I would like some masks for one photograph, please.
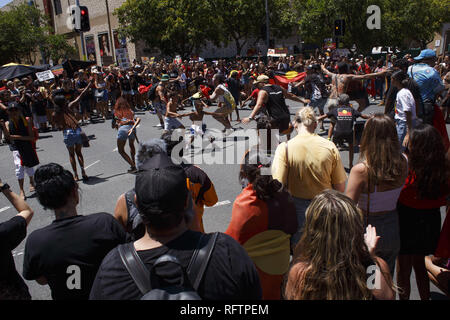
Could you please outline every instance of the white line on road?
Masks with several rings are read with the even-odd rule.
[[[94,165],[98,163],[99,162],[101,161],[99,160],[98,160],[93,163],[85,167],[85,170]]]
[[[0,213],[5,211],[11,208],[10,206],[6,206],[8,207],[4,207],[0,209]]]
[[[213,206],[211,208],[222,206],[226,205],[231,204],[231,201],[227,200],[219,202],[218,202]]]

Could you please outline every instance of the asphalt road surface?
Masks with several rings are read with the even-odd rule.
[[[100,212],[107,212],[112,214],[118,197],[134,186],[135,176],[127,173],[129,166],[117,152],[116,139],[117,132],[111,128],[111,121],[107,121],[88,125],[83,128],[87,135],[91,136],[90,147],[83,149],[86,171],[90,178],[86,183],[80,182],[81,200],[78,210],[78,214],[85,215]],[[255,128],[256,124],[252,121],[248,126],[232,121],[233,127],[238,129],[224,140],[218,139],[215,143],[215,163],[197,163],[208,174],[215,186],[219,201],[215,206],[205,210],[204,218],[204,224],[206,232],[225,231],[230,221],[233,201],[242,189],[238,179],[239,163],[242,158],[236,146],[246,141],[243,135],[244,129]],[[39,160],[41,164],[53,162],[59,163],[72,172],[67,151],[63,142],[62,132],[42,133],[37,143]],[[7,146],[0,146],[0,177],[4,182],[8,182],[14,192],[19,193],[17,181],[14,174],[14,166],[12,154]],[[35,212],[34,216],[28,228],[28,234],[51,223],[54,219],[54,214],[49,210],[44,210],[33,195],[27,194],[27,202]],[[159,123],[155,115],[146,112],[136,114],[143,119],[138,129],[138,137],[141,142],[153,138],[159,138],[162,130],[154,126]],[[33,299],[44,300],[52,299],[48,285],[42,286],[33,281],[26,281]],[[14,209],[4,196],[0,196],[0,222],[4,222],[16,214]],[[23,262],[24,240],[13,252],[17,270],[21,275]],[[205,116],[205,121],[209,130],[216,128],[220,130],[224,127],[210,116]],[[419,299],[418,293],[413,274],[411,278],[411,299]],[[442,292],[431,283],[432,299],[444,299]],[[376,105],[377,101],[367,108],[363,113],[378,112],[383,112],[383,108]],[[292,115],[302,104],[288,100]],[[348,151],[340,151],[344,165],[348,170]],[[232,164],[219,164],[217,159],[233,159]],[[212,146],[205,141],[204,149],[206,154],[211,153]],[[240,110],[241,118],[248,116],[250,110]],[[189,118],[183,118],[182,122],[187,128],[191,124]],[[25,178],[25,191],[29,190],[28,178]],[[358,162],[359,154],[355,152],[354,163]],[[324,127],[328,128],[330,123],[326,122]],[[201,148],[196,148],[194,152],[198,152]],[[445,213],[441,211],[443,221]],[[326,137],[326,132],[320,134]],[[236,119],[235,112],[232,119]],[[222,155],[225,150],[227,155]],[[449,124],[446,130],[450,130]],[[233,147],[235,152],[231,154]]]

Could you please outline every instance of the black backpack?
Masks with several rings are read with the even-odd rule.
[[[160,82],[153,84],[148,92],[148,97],[150,101],[153,101],[155,99],[156,95],[156,88],[158,87],[159,83]]]
[[[136,251],[133,243],[121,244],[118,248],[121,259],[127,270],[142,294],[141,300],[202,300],[197,291],[201,281],[205,272],[217,239],[219,233],[217,232],[209,236],[203,233],[200,238],[187,268],[185,271],[176,257],[168,254],[164,254],[157,259],[149,271],[141,260]],[[177,285],[166,287],[160,287],[159,277],[154,270],[157,266],[166,263],[172,263],[178,270],[181,279],[181,283]]]

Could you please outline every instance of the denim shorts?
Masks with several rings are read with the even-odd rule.
[[[291,247],[293,247],[293,249],[300,239],[303,232],[303,228],[305,221],[305,213],[312,200],[299,198],[293,196],[292,198],[295,206],[298,224],[298,229],[296,233],[291,237]]]
[[[136,134],[135,136],[136,128],[130,136],[128,136],[128,132],[131,128],[132,130],[133,125],[122,125],[118,130],[117,139],[120,140],[125,140],[129,139],[132,140],[136,139]]]
[[[327,103],[327,99],[325,98],[321,98],[317,100],[311,100],[310,105],[313,109],[317,107],[321,113],[322,112],[324,111],[325,104]]]
[[[82,144],[81,133],[81,128],[76,128],[78,129],[66,129],[63,131],[64,143],[65,143],[67,147],[72,147],[79,144],[81,145]]]
[[[406,148],[402,146],[402,144],[407,132],[407,122],[402,120],[396,119],[395,118],[396,128],[398,136],[402,151],[405,151]],[[415,126],[415,122],[413,119],[412,124],[413,129]]]
[[[130,91],[122,91],[122,95],[134,95],[134,91],[132,90],[128,90]]]

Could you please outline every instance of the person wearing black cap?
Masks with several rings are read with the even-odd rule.
[[[142,171],[138,173],[135,184],[136,202],[139,212],[146,227],[145,235],[133,243],[131,249],[136,251],[137,255],[144,264],[145,268],[149,270],[160,256],[168,254],[178,259],[183,269],[186,269],[202,233],[190,230],[186,221],[185,212],[189,202],[189,192],[187,188],[185,171],[180,165],[173,165],[163,168],[156,168]],[[197,289],[198,295],[205,300],[223,300],[227,299],[244,300],[248,299],[257,300],[261,299],[261,285],[255,266],[242,246],[229,236],[219,232],[215,246],[203,277]],[[143,295],[124,265],[119,252],[119,248],[115,248],[104,258],[95,279],[90,295],[90,300],[131,300],[140,299]],[[179,274],[173,268],[175,264],[167,263],[155,269],[161,286],[167,286],[178,280]]]
[[[2,129],[5,134],[5,139],[9,141],[10,149],[13,153],[15,168],[15,172],[20,188],[20,197],[25,200],[24,182],[25,171],[30,178],[30,191],[31,193],[35,191],[34,182],[34,167],[40,163],[36,153],[34,144],[35,138],[33,131],[33,126],[31,122],[24,117],[17,103],[15,102],[9,102],[7,109],[9,120],[5,123],[2,119],[0,122]]]

